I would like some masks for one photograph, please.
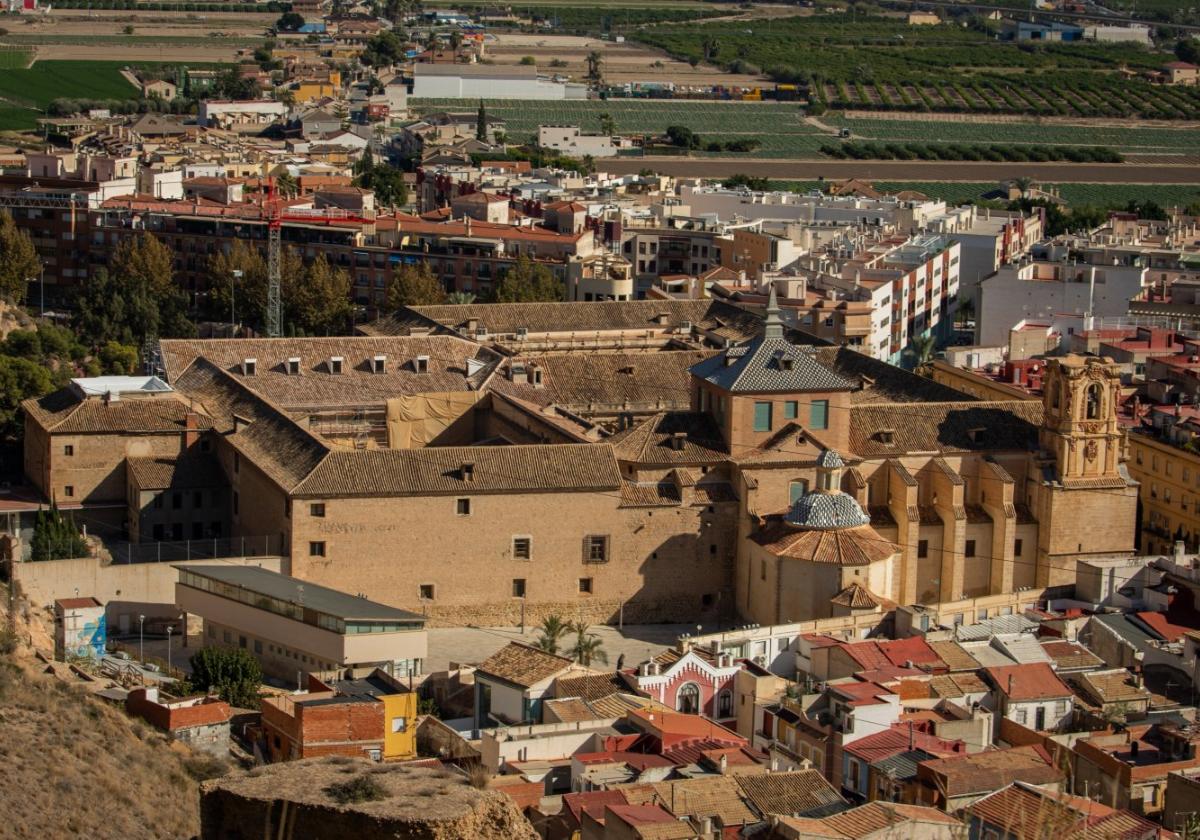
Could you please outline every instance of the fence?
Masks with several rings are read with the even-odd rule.
[[[252,536],[146,543],[110,542],[105,545],[112,557],[113,564],[124,564],[191,561],[238,557],[254,557],[277,556],[282,554],[282,539],[277,535]]]

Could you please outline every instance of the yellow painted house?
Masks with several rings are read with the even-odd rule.
[[[340,71],[331,70],[326,78],[307,78],[297,81],[291,89],[296,102],[300,104],[324,97],[335,97],[341,91],[341,80]]]
[[[415,758],[417,754],[416,737],[417,694],[410,691],[404,693],[384,695],[380,698],[384,705],[384,720],[385,721],[383,760],[403,760]]]

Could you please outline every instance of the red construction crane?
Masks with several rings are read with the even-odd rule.
[[[268,178],[262,203],[263,215],[268,224],[268,297],[266,311],[266,329],[268,337],[280,337],[282,328],[281,305],[281,230],[283,222],[294,222],[306,224],[361,223],[374,223],[374,212],[353,213],[349,211],[333,208],[322,209],[289,207],[285,205],[285,200],[277,194],[274,176]]]

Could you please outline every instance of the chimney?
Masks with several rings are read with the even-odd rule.
[[[1139,756],[1139,741],[1131,739],[1130,746],[1130,755],[1131,763],[1136,764]]]
[[[470,462],[466,462],[461,465],[460,471],[461,479],[465,482],[473,482],[474,478],[474,471],[475,465]]]
[[[719,768],[722,775],[727,774],[728,768],[728,759],[726,754],[721,754],[719,761]]]
[[[198,414],[193,411],[188,411],[185,415],[185,424],[183,440],[183,446],[184,450],[188,450],[195,446],[199,439],[198,418]]]

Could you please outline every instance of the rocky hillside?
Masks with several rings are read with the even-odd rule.
[[[262,826],[263,836],[295,838],[308,837],[353,837],[359,840],[537,840],[537,835],[510,798],[496,791],[478,790],[453,771],[401,765],[376,764],[362,759],[332,757],[265,766],[202,784],[202,840],[224,840],[243,826]]]

